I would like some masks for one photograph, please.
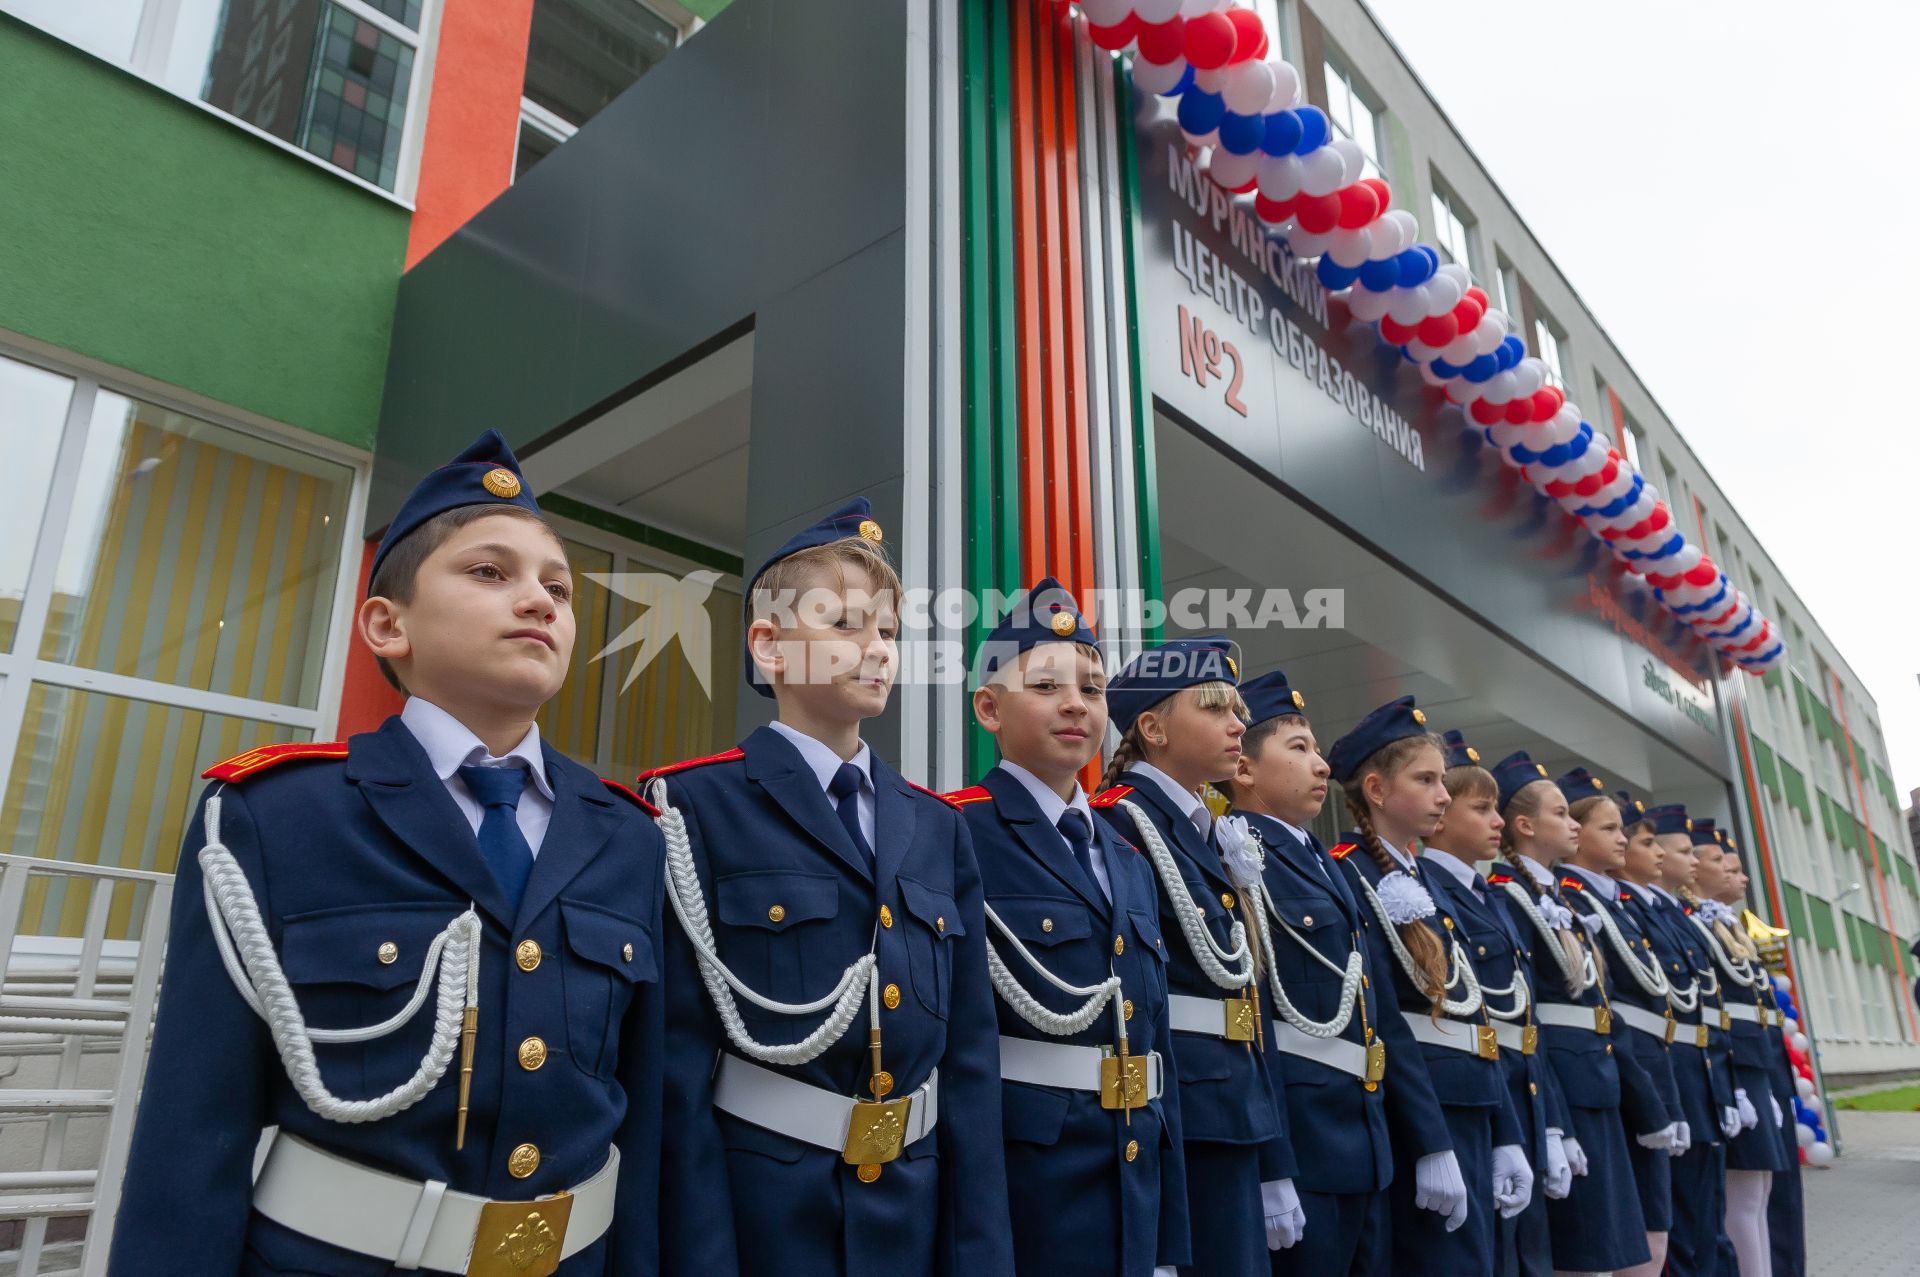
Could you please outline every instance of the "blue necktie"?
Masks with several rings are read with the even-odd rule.
[[[517,913],[533,866],[533,852],[517,823],[516,808],[531,773],[521,767],[488,767],[471,765],[458,768],[458,774],[484,812],[476,835],[483,858],[505,892],[511,909]]]
[[[829,795],[833,798],[837,815],[847,831],[854,846],[871,862],[873,858],[873,851],[862,831],[859,816],[859,793],[864,774],[855,763],[846,762],[839,767],[828,787]]]
[[[1086,819],[1077,809],[1069,808],[1058,821],[1057,828],[1069,845],[1075,862],[1084,876],[1088,885],[1097,888],[1099,884],[1092,867],[1090,856],[1092,830]]]

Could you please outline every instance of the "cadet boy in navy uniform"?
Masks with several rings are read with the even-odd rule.
[[[1391,1271],[1391,1209],[1388,1188],[1394,1177],[1396,1153],[1409,1162],[1451,1149],[1450,1136],[1421,1053],[1403,1018],[1379,1001],[1378,989],[1391,986],[1391,974],[1374,970],[1370,962],[1378,919],[1356,899],[1342,872],[1307,827],[1325,805],[1330,777],[1305,713],[1306,701],[1281,671],[1271,671],[1241,685],[1251,718],[1231,784],[1232,816],[1243,819],[1263,853],[1262,869],[1269,913],[1274,1042],[1284,1060],[1283,1091],[1291,1132],[1302,1153],[1297,1185],[1307,1222],[1300,1244],[1273,1254],[1273,1273],[1318,1277],[1382,1277]],[[1348,979],[1357,953],[1359,979]],[[1281,1005],[1275,985],[1286,993],[1289,1006]]]
[[[619,1276],[659,1272],[655,1231],[661,1110],[661,839],[635,799],[543,744],[532,719],[565,680],[575,636],[566,553],[539,511],[503,438],[491,431],[412,492],[379,545],[358,632],[409,699],[400,715],[346,742],[265,746],[218,765],[181,856],[159,1013],[109,1269],[113,1277],[217,1277],[276,1273],[360,1277],[407,1269]],[[405,1010],[424,974],[430,1002],[389,1032],[343,1040],[326,1032],[377,1026]],[[229,931],[248,974],[230,977],[221,952]],[[256,1146],[269,1126],[278,1129],[254,1183]],[[465,994],[477,935],[477,996]],[[221,896],[212,918],[202,878]]]
[[[784,543],[748,582],[745,657],[750,682],[778,702],[778,720],[722,754],[659,768],[640,777],[641,792],[664,797],[672,904],[681,923],[668,946],[670,1044],[663,1257],[670,1273],[883,1277],[907,1274],[1011,1274],[1013,1264],[1002,1145],[996,1014],[987,970],[982,888],[966,825],[952,805],[903,779],[860,739],[861,722],[884,711],[896,671],[898,582],[865,498],[857,498]],[[706,1190],[719,1177],[731,1192]]]
[[[1095,638],[1068,592],[1046,577],[1022,599],[980,648],[974,717],[995,739],[1002,759],[978,785],[948,797],[966,816],[985,885],[999,1006],[1003,1114],[1016,1265],[1025,1277],[1169,1277],[1189,1256],[1186,1185],[1167,998],[1166,955],[1157,918],[1157,885],[1147,859],[1092,814],[1076,774],[1097,755],[1106,732],[1105,674]],[[1128,939],[1124,953],[1114,954],[1114,936]]]

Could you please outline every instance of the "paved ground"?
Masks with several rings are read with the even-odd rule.
[[[1845,1151],[1830,1170],[1804,1172],[1810,1273],[1815,1277],[1911,1277],[1920,1271],[1920,1113],[1841,1112],[1837,1115]]]

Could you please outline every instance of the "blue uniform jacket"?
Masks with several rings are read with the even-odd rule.
[[[1297,1146],[1314,1151],[1301,1165],[1299,1187],[1321,1193],[1360,1193],[1383,1189],[1393,1180],[1396,1148],[1409,1159],[1449,1150],[1451,1141],[1422,1053],[1394,1004],[1379,1005],[1382,972],[1372,964],[1376,950],[1369,938],[1379,924],[1369,909],[1355,899],[1342,871],[1310,834],[1304,845],[1280,822],[1254,812],[1242,814],[1265,848],[1263,874],[1274,907],[1287,926],[1342,971],[1356,945],[1365,960],[1364,1018],[1357,1007],[1342,1037],[1365,1046],[1365,1024],[1385,1046],[1385,1073],[1378,1088],[1369,1092],[1360,1080],[1315,1060],[1284,1054],[1284,1090],[1290,1130]],[[1317,1022],[1331,1019],[1337,1008],[1341,979],[1268,919],[1279,980],[1298,1011]]]
[[[938,1125],[866,1183],[840,1155],[714,1109],[712,1080],[722,1051],[731,1051],[684,934],[676,923],[667,946],[669,1008],[668,1123],[661,1204],[663,1260],[668,1272],[818,1275],[1010,1274],[1013,1270],[1002,1144],[996,1013],[986,967],[982,889],[971,843],[961,815],[941,798],[913,786],[876,755],[870,768],[876,797],[874,862],[855,847],[804,757],[780,733],[761,727],[734,750],[642,775],[666,777],[669,800],[684,818],[720,958],[761,996],[787,1003],[810,1002],[830,993],[846,968],[874,949],[882,988],[883,1068],[894,1077],[894,1097],[915,1091],[938,1068]],[[839,1096],[869,1098],[872,1072],[865,1005],[846,1034],[814,1061],[776,1071]],[[804,1039],[826,1016],[780,1016],[738,999],[747,1031],[762,1044]]]
[[[1689,1123],[1693,1142],[1703,1145],[1720,1142],[1718,1089],[1720,1079],[1714,1078],[1709,1020],[1717,1027],[1718,1011],[1706,994],[1712,972],[1702,974],[1697,964],[1699,956],[1690,934],[1683,935],[1674,925],[1692,931],[1683,914],[1651,888],[1636,888],[1630,908],[1637,915],[1668,980],[1678,990],[1697,980],[1698,1004],[1691,1012],[1672,1007],[1676,1028],[1669,1054],[1682,1105],[1682,1117]],[[1703,1028],[1708,1030],[1709,1047],[1697,1046],[1696,1032]]]
[[[1641,889],[1620,883],[1617,901],[1596,903],[1596,892],[1580,877],[1569,873],[1560,879],[1565,904],[1579,916],[1594,917],[1598,908],[1605,908],[1617,925],[1625,942],[1644,962],[1652,958],[1650,937],[1633,902]],[[1616,1038],[1650,1078],[1669,1121],[1693,1121],[1683,1104],[1667,1046],[1658,1038],[1624,1024],[1617,1016],[1616,1027],[1622,1030]],[[1664,1016],[1668,1009],[1665,999],[1650,996],[1627,969],[1604,932],[1592,932],[1591,944],[1607,963],[1607,992],[1615,1006],[1633,1006],[1656,1016]]]
[[[1287,1129],[1285,1106],[1275,1092],[1272,1072],[1257,1043],[1234,1042],[1206,1035],[1179,1033],[1174,1039],[1184,1139],[1194,1142],[1258,1146],[1260,1180],[1265,1182],[1294,1177],[1299,1170]],[[1095,809],[1125,839],[1136,845],[1143,839],[1132,817],[1119,804],[1123,799],[1143,811],[1167,845],[1187,889],[1202,912],[1210,935],[1223,947],[1229,943],[1238,893],[1226,874],[1219,855],[1184,813],[1173,807],[1154,779],[1128,772],[1094,800]],[[1167,952],[1169,993],[1213,999],[1230,997],[1201,970],[1161,889],[1154,893]],[[1262,1036],[1271,1051],[1271,1026],[1262,1026]],[[1264,997],[1260,1003],[1263,1018],[1268,1010]]]
[[[560,1266],[565,1277],[656,1273],[663,1017],[661,993],[662,841],[644,811],[578,765],[543,744],[555,808],[519,909],[510,911],[467,822],[410,731],[395,717],[342,745],[290,747],[285,761],[207,790],[222,794],[221,838],[247,876],[304,1017],[314,1029],[375,1025],[405,1006],[421,973],[429,940],[473,902],[483,922],[478,1028],[465,1150],[455,1151],[459,1058],[425,1099],[384,1120],[351,1126],[320,1119],[293,1091],[263,1020],[243,1003],[216,951],[202,893],[203,803],[187,834],[179,866],[158,1017],[109,1268],[113,1277],[210,1277],[282,1271],[338,1277],[383,1277],[393,1266],[301,1236],[250,1212],[252,1161],[261,1128],[272,1125],[367,1166],[491,1199],[524,1200],[576,1186],[602,1168],[614,1143],[622,1149],[617,1216],[606,1238]],[[426,1051],[434,1020],[431,1001],[413,1021],[383,1039],[315,1047],[322,1080],[341,1098],[371,1098],[408,1080]],[[508,1174],[509,1153],[524,1143],[539,1149],[538,1167],[523,1179]],[[518,1049],[535,1036],[548,1048],[540,1067],[522,1068]],[[541,956],[531,970],[515,954],[531,941]],[[399,955],[387,963],[378,955],[388,942]]]
[[[1156,1266],[1188,1264],[1190,1251],[1178,1088],[1173,1081],[1173,1041],[1167,1014],[1167,953],[1159,927],[1156,878],[1143,856],[1099,820],[1092,831],[1104,857],[1113,900],[1079,870],[1066,843],[1018,779],[996,767],[979,786],[948,796],[962,810],[971,833],[988,904],[1013,935],[1058,979],[1086,989],[1118,974],[1130,1054],[1160,1053],[1165,1071],[1163,1097],[1130,1114],[1103,1108],[1097,1093],[1003,1081],[1002,1101],[1017,1258],[1025,1271],[1105,1277],[1146,1277]],[[1115,1010],[1108,1006],[1088,1029],[1068,1038],[1042,1033],[996,997],[1002,1036],[1116,1050]],[[1014,978],[1044,1005],[1063,1014],[1081,1006],[1034,971],[991,923],[989,936]],[[1124,953],[1114,955],[1113,937],[1126,937]]]

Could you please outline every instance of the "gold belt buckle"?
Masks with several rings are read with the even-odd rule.
[[[1710,1031],[1707,1025],[1703,1024],[1695,1027],[1695,1044],[1698,1049],[1707,1049],[1710,1038]]]
[[[1475,1026],[1476,1038],[1476,1054],[1483,1060],[1497,1061],[1499,1057],[1499,1044],[1496,1030],[1490,1025]]]
[[[1247,997],[1224,998],[1225,1038],[1230,1041],[1251,1042],[1255,1037],[1255,1015],[1253,999]]]
[[[489,1201],[482,1207],[466,1277],[550,1277],[558,1269],[573,1202],[572,1193],[564,1192],[534,1201]]]
[[[1101,1085],[1100,1097],[1103,1110],[1129,1110],[1143,1108],[1149,1103],[1147,1066],[1148,1056],[1128,1056],[1124,1060],[1116,1055],[1101,1059],[1100,1081]],[[1122,1071],[1124,1065],[1124,1083]]]
[[[1610,1035],[1612,1019],[1611,1008],[1605,1005],[1593,1008],[1594,1016],[1594,1032],[1603,1035]]]
[[[1669,1013],[1665,1020],[1664,1041],[1667,1045],[1671,1045],[1675,1040],[1677,1025]]]
[[[1530,1024],[1523,1026],[1521,1036],[1521,1050],[1523,1055],[1530,1056],[1536,1053],[1538,1042],[1538,1027]]]
[[[898,1158],[904,1147],[907,1121],[912,1101],[910,1096],[896,1100],[855,1102],[843,1154],[845,1163],[856,1165],[875,1165],[890,1162]]]
[[[1723,1032],[1731,1031],[1732,1018],[1730,1012],[1723,1008],[1720,1013],[1720,1027]]]
[[[1368,1045],[1366,1052],[1366,1066],[1364,1082],[1368,1090],[1376,1088],[1384,1076],[1386,1050],[1384,1042],[1376,1041]]]

